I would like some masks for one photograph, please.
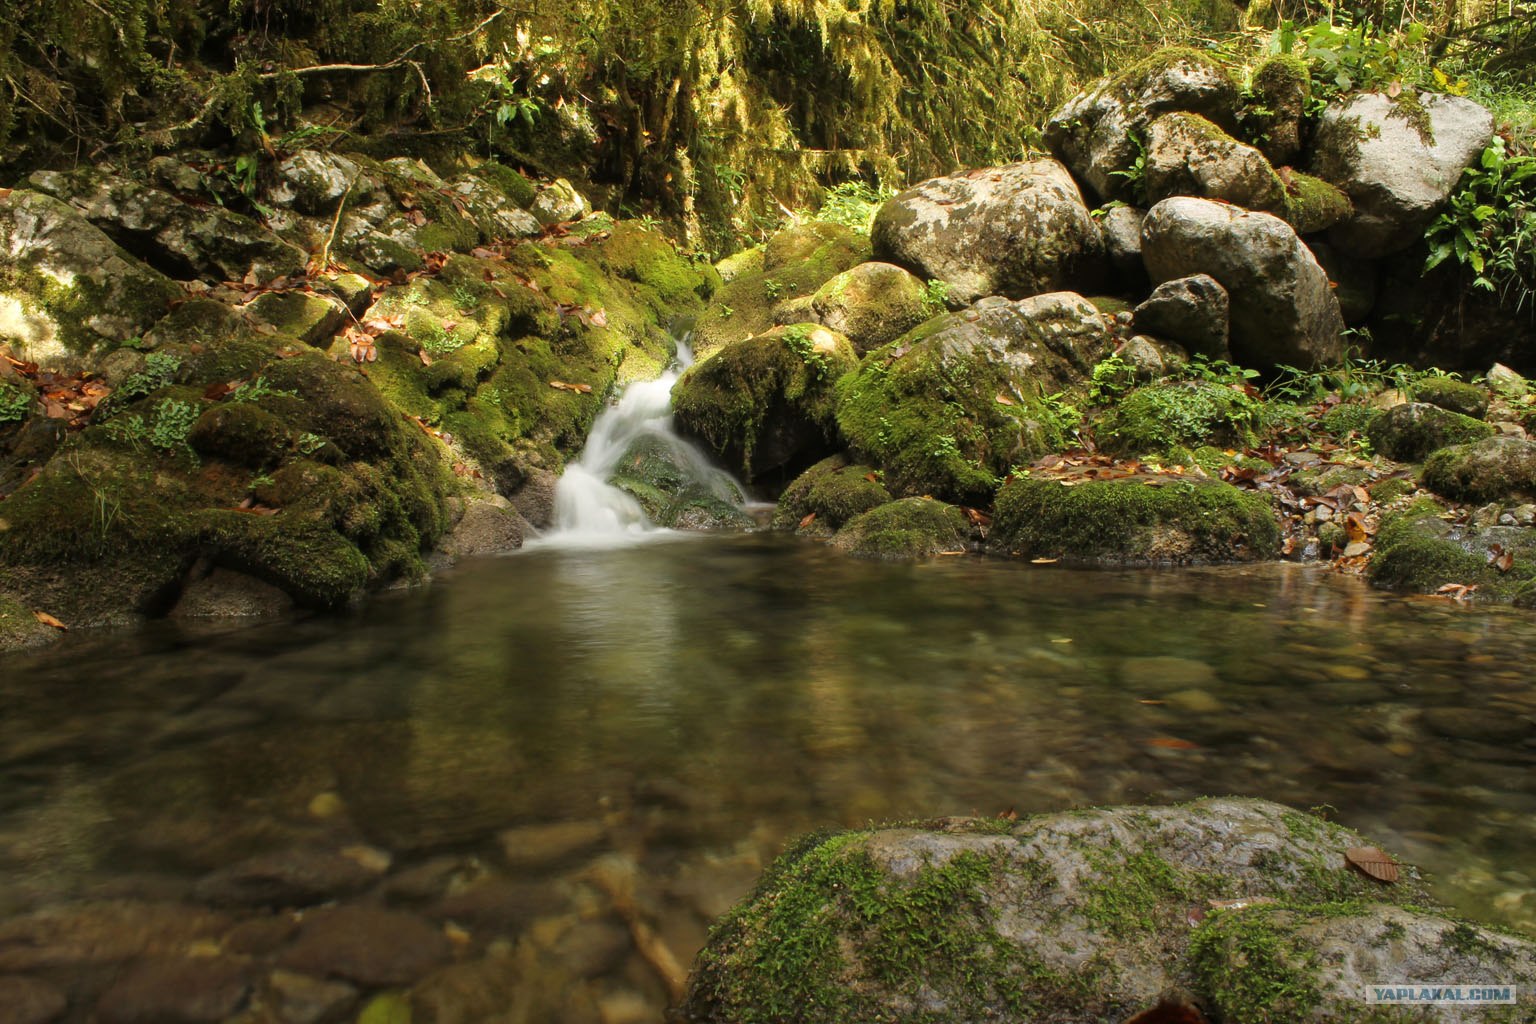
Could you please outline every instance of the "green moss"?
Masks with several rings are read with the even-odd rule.
[[[1137,389],[1124,397],[1098,424],[1096,432],[1102,448],[1128,454],[1159,453],[1173,446],[1194,447],[1210,444],[1247,449],[1254,443],[1254,429],[1259,421],[1260,405],[1241,390],[1210,382],[1196,380],[1156,384]]]
[[[782,494],[775,510],[772,524],[775,529],[795,530],[808,514],[816,517],[809,529],[816,534],[828,534],[854,517],[891,501],[891,494],[878,480],[877,475],[869,466],[850,464],[844,455],[836,455],[814,465],[794,481]]]
[[[1177,459],[1184,464],[1197,466],[1209,474],[1218,475],[1222,469],[1229,467],[1253,471],[1260,474],[1271,472],[1274,468],[1271,464],[1261,459],[1239,453],[1230,455],[1227,450],[1211,446],[1202,446],[1189,453],[1189,460]],[[1177,450],[1172,450],[1169,455],[1175,454]]]
[[[1392,503],[1417,489],[1411,479],[1400,477],[1390,477],[1373,483],[1369,486],[1368,491],[1373,501],[1383,505]]]
[[[1406,121],[1415,132],[1426,147],[1434,147],[1435,139],[1431,115],[1423,103],[1417,90],[1413,88],[1405,88],[1395,97],[1390,97],[1392,108],[1386,116]]]
[[[1286,183],[1286,197],[1285,218],[1299,235],[1315,234],[1346,220],[1353,214],[1353,206],[1348,196],[1337,187],[1319,178],[1292,171]]]
[[[1267,100],[1277,97],[1306,96],[1310,91],[1310,74],[1307,63],[1302,57],[1292,54],[1269,56],[1252,71],[1252,90],[1261,97]]]
[[[1121,313],[1129,313],[1135,308],[1135,304],[1125,299],[1114,296],[1090,296],[1088,300],[1099,312],[1110,316],[1114,316]]]
[[[1513,498],[1536,500],[1536,444],[1522,439],[1493,437],[1476,443],[1445,448],[1431,454],[1424,464],[1422,479],[1424,485],[1437,493],[1456,500],[1487,502]]]
[[[857,556],[903,560],[933,557],[945,552],[963,551],[969,547],[971,531],[968,519],[960,508],[942,502],[920,497],[887,502],[851,518],[838,532],[832,542],[835,547]]]
[[[1458,380],[1451,376],[1431,375],[1418,380],[1412,387],[1412,396],[1415,401],[1427,403],[1454,412],[1477,419],[1482,419],[1488,411],[1489,397],[1484,389],[1473,384]]]
[[[1245,561],[1275,557],[1278,547],[1278,529],[1271,506],[1263,496],[1219,483],[1169,482],[1162,486],[1149,486],[1137,479],[1092,482],[1071,487],[1052,481],[1018,478],[1005,485],[998,495],[989,545],[995,550],[1024,557],[1051,557],[1071,560],[1136,563]]]
[[[1325,464],[1319,466],[1300,469],[1292,474],[1288,482],[1297,495],[1309,497],[1321,496],[1340,486],[1363,486],[1370,481],[1370,471],[1363,466],[1332,464]]]
[[[319,524],[299,524],[282,520],[280,516],[260,517],[231,511],[209,510],[197,516],[203,539],[218,562],[266,581],[282,589],[302,605],[325,608],[342,606],[359,594],[369,580],[369,564],[361,552],[336,530]]]
[[[1112,847],[1087,855],[1094,874],[1081,888],[1083,900],[1082,911],[1095,933],[1122,938],[1157,933],[1180,926],[1188,906],[1226,893],[1220,879],[1198,876],[1145,849],[1127,857]]]
[[[1387,518],[1378,531],[1369,572],[1372,583],[1386,588],[1419,593],[1432,593],[1448,583],[1476,587],[1475,597],[1530,605],[1536,598],[1536,538],[1528,537],[1529,531],[1505,530],[1493,536],[1459,527],[1438,518],[1439,506],[1426,498]],[[1491,564],[1489,546],[1496,542],[1514,558],[1509,572],[1501,572]]]
[[[761,335],[733,343],[708,360],[695,365],[680,380],[673,392],[674,413],[680,430],[700,440],[731,468],[749,479],[761,471],[775,469],[798,460],[802,466],[818,446],[824,451],[835,436],[833,383],[856,364],[856,357],[846,339],[817,325],[804,324],[778,328]]]
[[[711,266],[691,262],[679,254],[668,240],[657,231],[645,228],[634,222],[620,221],[598,247],[598,257],[607,272],[648,290],[657,315],[664,318],[684,316],[699,311],[702,300],[708,299],[719,285],[719,276]]]
[[[938,1002],[950,1017],[961,1018],[1001,1004],[1020,1014],[1028,1012],[1028,993],[1075,988],[1074,980],[1049,973],[1024,949],[996,935],[979,892],[993,883],[1001,864],[990,855],[964,850],[942,862],[926,864],[904,879],[891,878],[861,849],[866,832],[813,838],[783,856],[765,876],[754,899],[742,903],[722,921],[700,959],[684,1011],[689,1019],[730,1020],[746,1024],[835,1022],[884,1019],[883,1002],[870,993],[876,986],[907,995],[916,1006]],[[929,1019],[923,1011],[914,1009],[911,1021]]]
[[[7,651],[43,644],[54,638],[55,634],[49,627],[43,626],[26,606],[8,595],[0,593],[0,653]]]
[[[526,210],[532,206],[537,194],[537,188],[535,184],[518,172],[495,161],[487,161],[474,169],[473,173],[488,182],[519,207]]]
[[[1228,69],[1208,53],[1186,47],[1167,47],[1158,50],[1110,78],[1106,85],[1111,94],[1124,101],[1133,101],[1147,80],[1165,70],[1180,65],[1188,65],[1213,71],[1230,82],[1234,96],[1239,86]]]
[[[1375,450],[1397,461],[1416,462],[1440,448],[1480,440],[1493,434],[1495,428],[1484,422],[1425,403],[1412,403],[1395,406],[1375,416],[1368,424],[1365,433]]]
[[[188,433],[188,445],[202,457],[219,459],[256,469],[275,465],[289,454],[296,439],[277,417],[252,403],[225,403],[204,411]]]
[[[1320,964],[1317,952],[1293,929],[1278,926],[1276,908],[1261,906],[1234,911],[1217,911],[1207,916],[1191,937],[1190,960],[1199,992],[1206,996],[1226,1020],[1242,1021],[1246,1024],[1279,1024],[1306,1019],[1323,999],[1315,981]]]

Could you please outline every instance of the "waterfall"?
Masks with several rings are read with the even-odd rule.
[[[537,544],[582,547],[615,546],[674,533],[652,523],[634,497],[609,482],[625,455],[638,440],[649,435],[664,441],[674,462],[687,477],[732,502],[740,502],[740,491],[728,474],[710,465],[703,453],[673,433],[670,406],[671,389],[694,360],[687,343],[679,341],[675,359],[657,380],[627,384],[618,400],[598,413],[584,449],[578,459],[568,464],[555,489],[554,527]]]

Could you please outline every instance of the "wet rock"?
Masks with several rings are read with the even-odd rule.
[[[514,1006],[527,1006],[530,1001],[529,982],[519,958],[493,955],[474,962],[447,966],[429,976],[414,987],[410,995],[410,1020],[419,1024],[472,1024],[476,1022],[496,1020]]]
[[[245,964],[219,957],[166,957],[143,960],[128,968],[102,993],[97,1002],[97,1019],[103,1024],[201,1024],[222,1021],[241,1007],[252,988],[249,968]]]
[[[26,971],[76,967],[87,964],[105,964],[174,952],[201,940],[215,938],[229,929],[230,919],[220,912],[180,904],[115,901],[55,906],[0,922],[0,971]]]
[[[857,364],[857,356],[847,339],[819,325],[805,324],[779,328],[729,345],[685,373],[673,390],[674,416],[679,433],[697,440],[746,481],[797,464],[802,466],[826,455],[836,434],[833,388],[838,378]]]
[[[0,1024],[50,1024],[61,1016],[67,1007],[67,1000],[64,994],[52,986],[39,980],[23,976],[0,976]]]
[[[1045,129],[1045,140],[1052,153],[1103,199],[1131,199],[1131,184],[1116,172],[1127,172],[1139,156],[1135,139],[1144,137],[1151,122],[1162,114],[1181,111],[1202,115],[1224,129],[1234,128],[1240,89],[1230,74],[1211,57],[1189,49],[1166,49],[1079,94],[1050,117]]]
[[[640,437],[623,453],[610,479],[612,485],[634,498],[651,523],[668,528],[703,530],[747,529],[754,525],[741,509],[745,497],[734,480],[716,467],[696,446],[666,434],[650,433]]]
[[[1164,115],[1153,121],[1148,131],[1145,176],[1148,200],[1151,205],[1171,196],[1197,196],[1229,202],[1253,210],[1283,214],[1287,207],[1286,189],[1271,165],[1258,150],[1235,140],[1203,116],[1181,112]]]
[[[496,933],[509,933],[525,926],[534,919],[556,913],[566,905],[567,899],[558,888],[543,882],[520,882],[490,875],[454,889],[441,899],[431,911],[432,916],[441,920],[448,920],[472,929],[484,929]]]
[[[602,823],[594,821],[569,821],[525,826],[504,830],[497,837],[508,867],[519,872],[544,871],[567,865],[574,860],[597,850],[606,841],[607,831]]]
[[[1201,1003],[1247,996],[1224,1020],[1298,1020],[1294,984],[1238,985],[1233,978],[1252,978],[1254,946],[1227,942],[1229,923],[1239,927],[1270,907],[1296,916],[1285,927],[1324,927],[1339,917],[1396,912],[1395,903],[1424,905],[1425,890],[1410,867],[1390,889],[1346,868],[1343,851],[1370,841],[1338,826],[1269,802],[1223,798],[1185,805],[1077,811],[1011,823],[976,819],[941,819],[916,827],[853,832],[798,843],[766,874],[759,888],[720,923],[697,961],[680,1017],[696,1024],[737,1019],[751,1007],[775,1005],[795,1021],[1015,1019],[1022,1011],[1043,1024],[1126,1020],[1150,1007],[1176,983]],[[1336,999],[1358,1000],[1360,980],[1339,965],[1337,960],[1315,959],[1297,979]],[[1481,969],[1515,965],[1515,977],[1536,976],[1535,947],[1517,940],[1500,940],[1507,957],[1472,956]],[[1208,901],[1260,898],[1279,902],[1224,909]],[[1376,965],[1388,973],[1411,964],[1388,956]],[[901,928],[882,927],[901,906]],[[1286,930],[1282,943],[1301,943],[1298,933]],[[1195,907],[1204,915],[1192,927],[1189,917]],[[1424,913],[1449,930],[1454,922]]]
[[[852,518],[831,538],[833,547],[856,556],[898,560],[930,558],[943,553],[968,550],[971,539],[970,523],[961,508],[924,497],[913,497],[887,503]]]
[[[451,947],[443,934],[424,919],[408,913],[353,906],[317,910],[303,920],[298,939],[278,958],[281,966],[300,972],[323,977],[339,977],[366,987],[408,986],[451,959]]]
[[[1288,224],[1268,214],[1252,212],[1202,199],[1178,197],[1159,202],[1149,213],[1143,226],[1143,254],[1151,280],[1158,283],[1205,273],[1223,286],[1230,299],[1230,345],[1233,357],[1246,366],[1265,369],[1281,364],[1305,367],[1332,364],[1342,357],[1343,319],[1325,273]]]
[[[218,280],[242,281],[252,273],[262,282],[302,271],[308,258],[301,248],[284,241],[255,220],[213,204],[193,205],[141,182],[105,174],[76,175],[40,170],[29,178],[30,185],[68,203],[91,222],[154,265],[159,264],[179,278],[198,274]]]
[[[358,990],[345,982],[328,981],[280,969],[272,972],[267,980],[264,993],[264,1001],[284,1024],[319,1024],[323,1021],[336,1018],[357,1001]]]
[[[943,309],[931,309],[923,282],[902,268],[887,263],[867,262],[836,276],[820,287],[812,298],[813,319],[846,336],[860,355],[897,337]]]
[[[1162,282],[1134,311],[1136,329],[1179,342],[1193,352],[1214,359],[1230,359],[1228,346],[1230,303],[1226,290],[1213,278],[1204,273]]]
[[[1000,478],[1012,467],[1056,449],[1066,441],[1058,418],[1040,396],[1060,392],[1085,378],[1114,345],[1103,315],[1085,298],[1071,292],[1057,292],[1013,302],[993,296],[972,308],[935,319],[870,354],[838,386],[837,423],[858,459],[885,472],[883,483],[895,496],[926,495],[976,507],[987,503]]]
[[[1435,452],[1425,460],[1422,481],[1424,485],[1439,494],[1458,500],[1485,502],[1507,500],[1536,499],[1536,442],[1513,437],[1495,436],[1476,442],[1448,447]]]
[[[576,978],[597,978],[610,973],[620,966],[633,949],[629,931],[622,925],[613,921],[594,920],[577,922],[563,932],[550,948],[552,956]]]
[[[295,916],[288,914],[280,914],[245,920],[228,931],[220,941],[221,948],[230,953],[245,956],[265,956],[273,953],[286,944],[297,932],[298,922]]]
[[[215,568],[206,574],[189,580],[183,588],[180,596],[169,614],[173,618],[223,618],[268,617],[281,615],[293,610],[293,601],[285,592],[270,584],[234,570]]]
[[[955,300],[968,303],[985,296],[1001,294],[1016,299],[1064,289],[1093,293],[1103,282],[1107,266],[1102,239],[1069,172],[1055,160],[1039,160],[930,179],[899,194],[879,209],[870,234],[876,257],[908,268],[922,278],[946,281]]]
[[[1214,669],[1207,663],[1174,656],[1150,656],[1125,659],[1121,664],[1121,677],[1126,686],[1139,691],[1161,694],[1171,689],[1187,687],[1202,688],[1219,687],[1220,681]]]
[[[525,523],[508,500],[497,495],[468,498],[463,514],[458,522],[439,543],[439,549],[452,558],[461,558],[502,554],[519,549],[525,538]]]
[[[220,906],[305,906],[355,894],[372,885],[384,872],[378,861],[359,852],[327,849],[291,848],[258,855],[206,876],[196,884],[197,899]]]
[[[1475,599],[1510,602],[1523,607],[1536,607],[1536,532],[1527,527],[1458,525],[1439,518],[1440,507],[1423,499],[1385,518],[1377,534],[1369,572],[1372,583],[1389,589],[1431,594],[1448,585],[1474,588],[1466,595]],[[1507,569],[1500,568],[1508,555]]]
[[[1380,257],[1404,248],[1418,240],[1432,219],[1443,207],[1465,168],[1471,165],[1492,139],[1493,117],[1484,107],[1463,97],[1406,91],[1394,98],[1380,92],[1355,93],[1330,105],[1320,119],[1313,143],[1312,172],[1343,189],[1355,207],[1354,217],[1331,233],[1331,240],[1351,256]]]
[[[1272,507],[1264,497],[1219,482],[1152,488],[1137,480],[1091,482],[1070,488],[1050,480],[1015,478],[999,491],[987,544],[996,553],[1110,564],[1176,564],[1251,561],[1274,558],[1280,539]]]
[[[54,197],[18,189],[0,200],[0,249],[6,253],[10,274],[0,289],[0,334],[12,345],[15,357],[49,368],[66,368],[86,353],[116,345],[124,339],[139,335],[164,314],[168,303],[185,295],[170,279],[122,249],[74,209]]]
[[[1451,445],[1463,444],[1489,437],[1496,431],[1487,423],[1425,403],[1403,403],[1380,413],[1368,423],[1366,433],[1375,451],[1397,461],[1412,462],[1420,461],[1433,452]]]

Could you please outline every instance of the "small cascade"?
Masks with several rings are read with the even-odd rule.
[[[626,454],[640,439],[651,436],[667,445],[673,461],[689,479],[705,486],[715,495],[733,503],[741,502],[741,491],[729,475],[711,465],[702,452],[673,433],[670,406],[671,389],[694,360],[688,345],[679,341],[675,361],[657,380],[627,384],[618,400],[598,414],[580,457],[568,464],[555,489],[554,527],[537,544],[576,547],[615,546],[673,533],[652,523],[634,497],[609,482]]]

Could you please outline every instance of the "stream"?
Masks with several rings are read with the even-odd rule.
[[[346,1019],[375,1002],[410,998],[426,1020],[655,1024],[677,992],[685,968],[722,915],[793,836],[814,829],[943,815],[1051,812],[1078,805],[1177,802],[1215,794],[1254,795],[1327,812],[1426,870],[1440,899],[1483,921],[1536,929],[1535,618],[1524,612],[1386,595],[1315,564],[1096,572],[961,556],[901,565],[849,559],[819,544],[775,534],[696,535],[655,529],[606,479],[630,442],[646,433],[670,439],[666,397],[674,375],[629,389],[561,484],[557,529],[515,556],[466,562],[422,588],[385,593],[344,617],[304,617],[253,626],[166,620],[134,632],[79,632],[43,652],[6,656],[0,681],[0,986],[42,986],[68,1004],[61,1021],[177,1019],[287,1024]]]

